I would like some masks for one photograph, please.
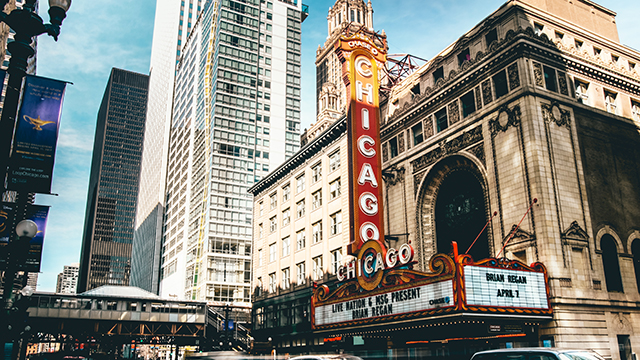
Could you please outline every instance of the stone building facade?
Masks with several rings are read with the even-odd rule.
[[[477,258],[502,256],[528,263],[540,261],[548,267],[554,321],[540,323],[540,341],[562,347],[589,347],[612,359],[629,359],[633,350],[640,347],[638,306],[640,285],[640,185],[638,169],[640,156],[640,53],[619,44],[614,12],[589,1],[551,2],[523,0],[508,2],[393,89],[382,112],[383,168],[394,177],[385,187],[390,201],[386,210],[389,233],[409,233],[407,240],[413,243],[422,267],[433,254],[450,252],[450,242],[455,239],[464,253],[494,212],[498,213],[468,253]]]
[[[349,216],[342,216],[341,236],[322,240],[322,245],[282,255],[282,242],[288,237],[293,250],[296,233],[302,228],[311,236],[314,223],[337,211],[348,212],[348,196],[344,190],[339,204],[324,203],[321,210],[283,225],[282,218],[292,217],[299,200],[312,201],[315,191],[330,192],[329,183],[338,175],[327,172],[330,156],[338,149],[346,155],[346,119],[340,119],[307,143],[296,155],[249,190],[254,194],[254,334],[258,342],[271,338],[269,345],[283,352],[346,350],[355,354],[363,343],[369,352],[390,350],[399,356],[446,356],[452,359],[468,358],[473,351],[491,347],[551,346],[593,349],[609,359],[630,360],[639,347],[640,293],[640,149],[640,53],[619,44],[614,12],[587,0],[565,1],[513,0],[505,4],[400,83],[381,94],[382,139],[386,241],[390,248],[409,242],[416,249],[416,269],[428,272],[429,260],[437,253],[450,253],[455,240],[461,253],[467,252],[475,259],[506,257],[527,264],[543,262],[548,272],[553,320],[491,318],[464,318],[459,322],[428,319],[319,333],[311,330],[308,300],[315,282],[335,286],[336,278],[330,267],[332,250],[345,249],[349,239]],[[296,285],[292,269],[289,284],[283,283],[282,270],[304,260],[307,264],[322,255],[324,275],[315,279],[307,267],[308,280]],[[315,165],[322,163],[321,181],[297,195],[292,189],[287,202],[280,201],[287,186],[294,190],[299,176],[313,177]],[[446,337],[453,326],[478,329],[473,338]],[[345,163],[339,175],[344,187],[348,183]],[[518,338],[508,327],[535,335]],[[414,337],[424,333],[424,341],[407,342],[405,335]],[[500,325],[503,333],[494,333],[493,324]]]

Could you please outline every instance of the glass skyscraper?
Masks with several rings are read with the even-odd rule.
[[[201,14],[184,46],[176,74],[168,156],[167,178],[165,194],[166,210],[162,225],[161,296],[222,302],[250,302],[252,197],[247,192],[254,182],[276,168],[299,149],[300,111],[300,25],[306,16],[306,8],[296,0],[205,1]]]
[[[129,277],[131,269],[131,248],[133,239],[134,221],[138,189],[149,80],[148,75],[113,68],[98,113],[85,217],[85,223],[78,282],[78,293],[104,285],[129,285]]]
[[[157,0],[150,67],[149,96],[140,182],[132,255],[132,265],[131,284],[157,294],[159,290],[159,271],[161,257],[162,225],[166,199],[165,192],[169,131],[171,120],[173,94],[176,66],[182,54],[182,49],[194,26],[205,0]]]

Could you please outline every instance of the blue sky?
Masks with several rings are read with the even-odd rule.
[[[79,261],[90,165],[97,113],[111,68],[115,67],[148,74],[155,9],[155,0],[110,0],[90,1],[75,0],[62,27],[62,33],[57,43],[43,35],[39,38],[37,70],[38,75],[70,81],[73,85],[68,86],[64,103],[55,166],[52,191],[60,196],[37,196],[37,203],[51,206],[43,252],[42,268],[38,283],[38,291],[55,291],[56,279],[63,266]],[[459,0],[439,1],[417,0],[372,0],[374,11],[374,26],[377,31],[384,29],[388,37],[391,53],[407,53],[427,59],[431,58],[501,6],[505,0]],[[327,35],[326,12],[335,0],[306,0],[310,14],[302,26],[302,110],[302,128],[306,128],[314,121],[315,107],[315,52],[319,44],[324,44]],[[640,12],[640,0],[598,0],[598,4],[617,12],[617,23],[621,43],[640,51],[640,30],[635,18]],[[40,15],[48,21],[47,2],[40,0]]]

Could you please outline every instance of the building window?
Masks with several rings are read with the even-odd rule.
[[[320,208],[322,205],[322,189],[320,189],[312,194],[312,210],[314,210]]]
[[[396,137],[393,138],[389,140],[390,156],[392,158],[396,157],[398,154],[398,142]]]
[[[633,240],[631,249],[632,251],[634,268],[638,292],[640,293],[640,238],[635,238],[637,239]]]
[[[277,229],[277,218],[278,217],[274,216],[270,218],[270,232],[272,233],[276,231]]]
[[[498,40],[497,33],[497,29],[495,28],[491,30],[485,35],[485,40],[487,48],[488,48],[493,41],[497,41]]]
[[[258,266],[262,266],[263,264],[263,251],[264,250],[260,249],[258,251]]]
[[[444,70],[442,66],[433,71],[433,73],[434,85],[439,79],[444,78]]]
[[[281,285],[283,289],[289,289],[290,287],[290,270],[288,267],[284,269],[282,269],[282,285]]]
[[[635,358],[636,358],[635,354],[633,353],[630,340],[630,336],[628,335],[617,335],[618,345],[619,352],[621,360],[631,360]]]
[[[596,47],[593,47],[593,52],[595,56],[599,56],[601,52],[601,49]]]
[[[585,82],[576,79],[575,82],[575,90],[577,101],[583,104],[588,105],[589,105],[589,101],[588,90],[589,84]]]
[[[340,166],[340,153],[341,152],[337,151],[335,152],[329,156],[329,159],[330,171],[333,171],[339,168]]]
[[[321,163],[319,163],[312,167],[312,183],[315,183],[321,180],[322,178],[322,168]]]
[[[277,252],[276,243],[274,243],[269,245],[269,261],[270,263],[276,261]]]
[[[618,258],[617,247],[615,239],[610,234],[605,234],[601,239],[601,245],[603,266],[605,274],[606,285],[609,292],[623,292],[623,288]]]
[[[338,270],[341,265],[342,257],[342,250],[343,249],[339,248],[331,252],[331,268],[333,272],[333,274],[338,274]]]
[[[581,50],[583,45],[583,42],[579,40],[576,39],[575,42],[575,46],[576,50]]]
[[[319,222],[314,223],[312,227],[312,231],[313,243],[314,244],[318,243],[322,241],[322,221],[317,221]]]
[[[471,90],[460,98],[462,105],[462,109],[463,117],[467,117],[468,116],[476,111],[475,99],[473,90]]]
[[[288,256],[290,253],[290,237],[288,236],[282,239],[282,257]]]
[[[340,196],[341,192],[341,185],[340,178],[337,179],[330,183],[330,200],[332,200]]]
[[[262,238],[264,234],[263,224],[261,222],[259,225],[259,238]]]
[[[276,291],[276,275],[275,273],[271,273],[270,275],[269,273],[269,292],[271,293],[275,293]]]
[[[419,122],[411,128],[412,133],[413,137],[413,145],[415,146],[423,142],[424,138],[422,124],[423,123]]]
[[[541,35],[543,33],[544,25],[538,23],[534,23],[534,31],[536,35]]]
[[[306,239],[305,230],[303,229],[296,233],[296,248],[297,250],[301,250],[305,248],[306,244]]]
[[[263,287],[262,279],[263,278],[259,277],[257,278],[256,291],[255,295],[257,296],[261,296]]]
[[[460,67],[465,61],[469,61],[471,59],[470,54],[469,48],[465,48],[465,49],[461,51],[462,52],[458,54],[458,63]]]
[[[304,174],[296,178],[296,183],[297,193],[299,193],[305,190],[305,178]]]
[[[296,264],[297,272],[297,285],[302,285],[306,283],[305,278],[306,280],[305,267],[305,263],[303,262]]]
[[[303,199],[296,203],[296,210],[297,218],[301,218],[305,216],[305,199]]]
[[[557,92],[556,75],[555,69],[545,66],[543,66],[543,70],[546,88],[546,89],[550,91]]]
[[[274,194],[270,195],[270,209],[272,210],[276,208],[277,206],[277,193],[272,193]]]
[[[330,235],[335,235],[341,232],[341,212],[339,211],[334,214],[330,216]]]
[[[321,280],[323,276],[323,269],[322,256],[317,256],[312,259],[313,265],[312,273],[313,279],[314,280]]]
[[[634,101],[632,99],[631,103],[632,113],[632,118],[635,120],[640,120],[640,102]]]
[[[290,209],[287,209],[283,211],[282,216],[282,225],[283,227],[289,225],[290,221]]]
[[[290,198],[290,185],[288,184],[282,188],[282,199],[283,203],[289,200]]]
[[[605,101],[606,111],[610,113],[616,114],[617,107],[616,104],[617,94],[609,91],[605,90]]]
[[[446,108],[446,107],[435,113],[436,123],[436,128],[437,132],[440,132],[448,128],[448,124]]]
[[[494,87],[496,99],[497,99],[507,94],[509,90],[508,89],[506,72],[507,71],[503,70],[493,76],[492,79]]]
[[[263,214],[264,209],[264,205],[262,201],[260,201],[259,204],[259,215],[262,216]]]

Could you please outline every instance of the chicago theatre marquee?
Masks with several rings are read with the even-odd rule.
[[[335,42],[334,51],[341,63],[349,107],[344,115],[307,138],[301,151],[254,186],[254,268],[253,333],[257,342],[286,354],[341,350],[356,354],[467,358],[476,350],[501,347],[550,346],[592,349],[613,360],[630,360],[640,346],[640,175],[640,53],[619,43],[615,12],[588,0],[510,0],[437,55],[402,78],[375,76],[385,64],[386,44],[369,31],[350,33]]]

